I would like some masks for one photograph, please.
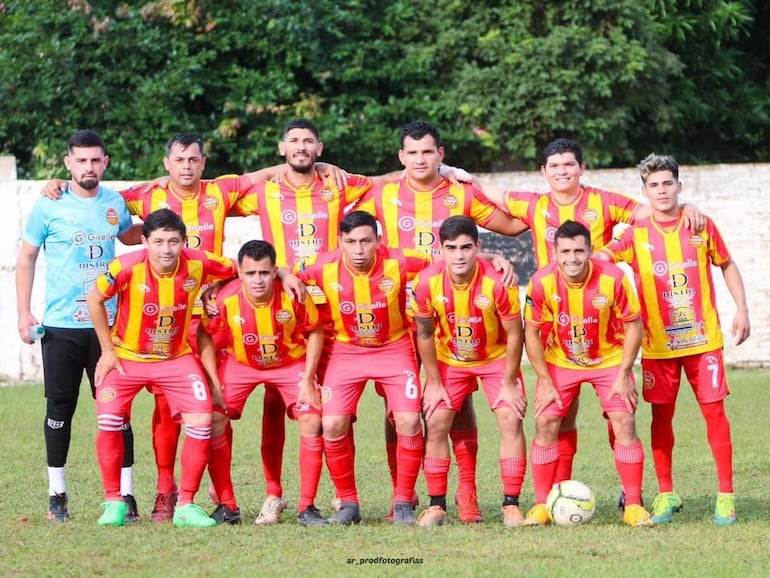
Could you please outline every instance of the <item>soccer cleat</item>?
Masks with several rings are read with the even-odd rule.
[[[447,524],[448,518],[445,510],[440,505],[433,505],[424,510],[417,519],[417,525],[421,527],[425,527],[442,526]]]
[[[419,496],[415,490],[412,497],[411,506],[412,510],[416,510],[420,503]],[[392,504],[389,513],[384,520],[387,522],[392,522],[394,514],[394,508]]]
[[[393,515],[392,519],[394,525],[407,525],[411,526],[416,524],[416,517],[413,508],[413,502],[395,502],[393,506]]]
[[[261,510],[255,521],[255,525],[271,525],[278,524],[280,520],[280,515],[287,507],[287,502],[284,498],[271,495],[268,495],[264,502]]]
[[[478,498],[475,490],[466,491],[460,490],[455,495],[455,503],[458,509],[458,518],[461,523],[479,523],[483,521],[482,514],[479,507]]]
[[[70,520],[70,517],[68,511],[68,499],[66,493],[62,493],[60,494],[55,494],[49,497],[49,506],[47,516],[49,520],[57,522],[66,522]]]
[[[126,519],[125,520],[127,524],[131,524],[140,522],[141,518],[138,512],[138,506],[135,498],[132,494],[128,494],[122,497],[127,507]]]
[[[503,517],[503,524],[507,527],[518,527],[522,525],[524,518],[518,505],[508,505],[502,507]]]
[[[218,504],[216,508],[210,516],[218,524],[227,524],[236,525],[241,523],[241,513],[238,508],[232,509],[228,508],[222,504]]]
[[[552,520],[545,504],[537,504],[528,511],[526,516],[519,525],[523,526],[545,526],[551,524]]]
[[[654,525],[654,523],[650,514],[643,506],[636,504],[626,505],[623,518],[626,525],[633,527],[650,527]]]
[[[153,509],[151,513],[151,520],[156,523],[171,522],[174,518],[176,504],[178,495],[176,491],[168,493],[157,493]]]
[[[726,493],[720,492],[718,495],[713,520],[714,524],[721,526],[733,525],[737,520],[735,509],[735,502],[734,493]]]
[[[328,520],[322,517],[319,510],[313,505],[311,505],[297,515],[297,522],[300,526],[307,527],[314,527],[325,526],[329,524]]]
[[[117,527],[125,525],[128,508],[127,504],[122,500],[120,501],[109,501],[102,504],[103,512],[97,522],[99,526],[110,526]]]
[[[652,510],[652,522],[655,524],[664,524],[672,522],[674,514],[682,509],[683,502],[676,492],[665,492],[657,495],[653,503]]]
[[[358,503],[350,502],[342,502],[341,505],[340,510],[328,519],[329,524],[344,525],[348,525],[357,524],[361,522],[360,508]]]
[[[192,503],[178,506],[174,509],[173,523],[175,527],[182,528],[189,527],[196,528],[209,527],[217,525],[217,521],[205,513],[202,508]]]

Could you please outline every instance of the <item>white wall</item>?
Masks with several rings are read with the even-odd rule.
[[[743,275],[747,290],[752,327],[752,337],[739,347],[733,346],[729,333],[735,308],[719,271],[715,270],[718,304],[726,334],[725,354],[728,363],[745,366],[770,366],[770,239],[764,225],[770,221],[770,164],[755,165],[719,165],[700,167],[681,167],[680,176],[684,186],[683,200],[690,202],[715,219]],[[0,194],[9,208],[8,213],[0,213],[0,287],[3,297],[0,301],[0,338],[4,351],[0,359],[0,381],[39,380],[41,376],[40,345],[24,345],[18,337],[14,278],[16,258],[24,223],[32,205],[38,197],[43,183],[17,180],[13,157],[0,157]],[[641,184],[636,169],[587,171],[583,183],[640,197]],[[260,236],[259,224],[254,216],[243,219],[227,219],[225,254],[234,257],[241,243]],[[507,189],[544,191],[544,181],[539,173],[498,173],[482,176]],[[33,296],[33,313],[42,317],[45,266],[42,257],[39,261]],[[107,186],[119,189],[130,184],[123,182],[106,182]]]

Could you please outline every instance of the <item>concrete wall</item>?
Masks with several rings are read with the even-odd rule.
[[[739,347],[733,345],[729,333],[735,308],[719,271],[715,271],[719,309],[721,313],[726,342],[725,352],[728,363],[743,366],[770,366],[770,239],[765,233],[764,224],[770,222],[770,164],[755,165],[719,165],[700,167],[682,167],[680,177],[684,185],[683,200],[690,202],[715,219],[743,275],[746,286],[753,334],[748,342]],[[3,297],[0,301],[0,339],[4,350],[0,358],[0,381],[39,380],[41,376],[40,345],[24,345],[18,337],[14,277],[16,257],[24,224],[31,207],[37,199],[43,183],[17,180],[13,157],[0,157],[0,192],[9,210],[0,215],[0,285]],[[640,197],[640,182],[636,169],[588,171],[582,181],[588,184]],[[255,216],[244,219],[228,219],[225,253],[233,257],[242,243],[261,234]],[[482,176],[507,189],[543,191],[544,181],[539,173],[499,173]],[[44,261],[40,258],[33,295],[33,312],[40,318],[43,312]],[[130,184],[122,182],[106,182],[108,186],[119,189]]]

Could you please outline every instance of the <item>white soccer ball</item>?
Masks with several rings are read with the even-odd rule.
[[[554,486],[548,494],[546,504],[549,514],[556,525],[563,526],[572,526],[587,523],[593,517],[595,510],[595,499],[592,490],[582,482],[575,480],[566,480]]]

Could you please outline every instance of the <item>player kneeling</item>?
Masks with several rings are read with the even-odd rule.
[[[230,419],[239,419],[249,395],[261,384],[279,391],[288,410],[289,417],[298,421],[300,432],[300,492],[297,521],[302,526],[319,526],[328,524],[313,505],[322,469],[323,441],[321,435],[320,394],[315,378],[323,343],[323,330],[316,307],[309,298],[302,304],[285,292],[277,276],[275,248],[263,241],[249,241],[242,246],[238,254],[239,278],[230,282],[217,293],[218,315],[211,317],[205,314],[198,335],[201,360],[211,382],[214,411],[209,471],[220,503],[210,516],[219,523],[240,524],[241,516],[235,497],[231,475],[231,450],[225,436],[226,425]],[[228,334],[227,345],[219,363],[211,334],[223,329]],[[286,506],[282,496],[268,496],[279,506],[274,520]]]

